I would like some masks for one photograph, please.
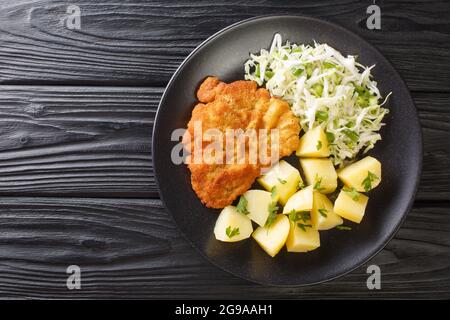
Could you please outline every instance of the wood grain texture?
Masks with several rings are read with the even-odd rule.
[[[439,93],[422,93],[412,95],[419,110],[419,114],[422,126],[424,151],[423,168],[421,181],[416,200],[450,200],[450,171],[449,167],[450,161],[450,95]]]
[[[450,57],[450,1],[378,1],[382,11],[382,31],[369,31],[365,24],[367,3],[355,0],[322,1],[318,4],[316,0],[300,1],[293,0],[280,2],[265,0],[251,1],[229,1],[203,0],[194,2],[185,0],[167,1],[104,1],[99,3],[89,0],[76,1],[82,12],[81,30],[71,30],[66,27],[67,7],[75,3],[70,0],[53,2],[34,0],[3,0],[0,5],[0,84],[90,84],[99,85],[124,84],[160,86],[166,83],[182,60],[202,41],[217,31],[235,22],[258,15],[277,14],[298,14],[324,18],[340,24],[357,33],[374,44],[390,59],[406,80],[412,90],[450,92],[450,66],[447,62]],[[434,69],[438,72],[425,72]]]
[[[447,206],[416,206],[395,238],[370,264],[378,264],[382,272],[382,290],[369,292],[366,287],[366,266],[340,279],[321,285],[303,288],[287,287],[278,288],[259,286],[234,277],[209,264],[181,237],[159,200],[131,199],[35,198],[15,198],[1,197],[0,203],[0,298],[32,297],[37,298],[232,298],[376,298],[382,296],[388,298],[450,298],[450,217]],[[69,291],[66,287],[66,268],[73,263],[81,267],[81,290]]]
[[[37,196],[60,195],[69,196],[158,197],[153,171],[151,152],[151,137],[154,118],[162,90],[158,88],[102,87],[24,86],[0,86],[0,195],[32,195]],[[413,93],[420,115],[423,128],[425,149],[422,181],[418,196],[418,200],[450,200],[450,174],[447,166],[450,161],[450,94]]]
[[[42,195],[55,194],[66,195],[156,197],[157,193],[153,172],[151,149],[152,126],[162,89],[147,88],[104,88],[64,87],[30,87],[2,86],[0,90],[0,193],[21,195],[28,194],[37,194]]]
[[[162,1],[122,0],[91,1],[2,0],[0,8],[0,298],[227,298],[284,299],[325,298],[450,298],[450,103],[450,2],[445,0],[425,1],[376,1],[381,8],[382,31],[369,31],[365,26],[366,8],[373,1],[342,0],[330,1],[284,1],[258,0],[250,1],[184,0]],[[181,236],[159,200],[153,172],[151,148],[152,125],[163,87],[179,64],[198,44],[218,30],[240,20],[265,14],[300,14],[324,18],[347,27],[378,47],[402,75],[410,88],[419,111],[424,135],[424,163],[422,180],[415,205],[403,226],[387,247],[370,262],[380,265],[382,272],[382,291],[369,291],[366,287],[366,266],[340,279],[321,285],[303,288],[286,287],[278,288],[259,286],[234,277],[209,264]],[[82,291],[69,291],[66,287],[66,268],[74,263],[82,268]],[[78,4],[82,11],[81,30],[66,29],[67,6]]]

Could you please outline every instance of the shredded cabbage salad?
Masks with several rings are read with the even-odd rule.
[[[283,46],[281,36],[276,33],[269,51],[262,48],[259,54],[251,54],[249,59],[245,64],[245,79],[255,81],[261,86],[265,86],[272,95],[282,98],[289,103],[295,115],[299,117],[301,127],[305,132],[319,125],[324,129],[328,139],[332,159],[335,165],[342,166],[346,160],[353,159],[362,149],[364,154],[374,147],[375,143],[381,139],[379,131],[384,124],[382,120],[389,110],[382,107],[391,93],[380,103],[382,97],[377,86],[377,82],[371,79],[371,69],[375,66],[365,67],[356,61],[356,56],[349,55],[345,57],[338,51],[326,44],[302,45],[293,44],[286,42]]]

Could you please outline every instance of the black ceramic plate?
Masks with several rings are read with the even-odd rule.
[[[412,204],[419,180],[422,158],[421,131],[415,107],[405,84],[389,62],[372,46],[356,35],[336,25],[313,18],[294,16],[270,16],[250,19],[233,25],[212,36],[193,51],[177,70],[169,83],[160,103],[153,132],[153,157],[155,173],[162,200],[184,236],[213,264],[237,276],[259,283],[273,285],[301,285],[314,284],[335,278],[360,266],[382,249],[393,236],[400,226]],[[191,188],[189,171],[185,165],[177,165],[171,162],[171,150],[177,142],[171,140],[171,133],[178,128],[185,128],[190,117],[192,109],[196,102],[195,93],[202,80],[210,74],[228,82],[244,78],[243,65],[251,53],[256,53],[262,48],[268,48],[275,33],[281,33],[283,40],[299,43],[311,43],[315,41],[328,44],[345,54],[358,55],[361,63],[365,65],[376,64],[373,74],[383,95],[393,92],[388,105],[390,112],[385,119],[387,124],[382,130],[382,139],[370,153],[381,161],[383,170],[383,181],[379,187],[370,192],[370,199],[364,219],[360,225],[353,224],[351,231],[332,230],[321,233],[321,248],[308,253],[289,253],[284,249],[274,258],[269,257],[253,239],[232,243],[223,243],[214,239],[213,229],[219,210],[208,209],[200,202]]]

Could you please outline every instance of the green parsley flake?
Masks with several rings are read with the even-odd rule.
[[[326,209],[322,208],[318,210],[319,212],[323,217],[327,218],[327,213],[328,211]]]
[[[321,187],[322,179],[322,177],[319,178],[316,174],[316,178],[315,181],[316,181],[313,187],[313,189],[320,191],[321,190],[326,189],[323,187]]]
[[[306,228],[310,228],[313,226],[310,224],[297,223],[297,226],[305,232],[306,232]]]
[[[275,186],[273,187],[272,187],[270,191],[271,193],[271,198],[274,199],[275,199],[276,195],[276,186]]]
[[[269,214],[265,224],[265,227],[270,227],[274,222],[276,220],[277,214],[279,207],[278,207],[276,202],[272,202],[268,207]]]
[[[372,173],[373,172],[368,171],[368,175],[367,176],[363,181],[361,185],[363,186],[365,191],[367,192],[371,190],[372,188],[372,182],[379,179],[379,177]]]
[[[231,226],[228,226],[226,229],[226,234],[230,239],[235,236],[240,234],[239,229],[239,227],[231,229]]]
[[[360,195],[360,193],[356,191],[356,189],[354,188],[344,187],[342,190],[348,194],[354,201],[359,201]]]
[[[247,208],[248,202],[246,198],[242,195],[239,200],[237,207],[237,211],[241,213],[246,215],[250,213],[249,212]]]
[[[318,150],[322,149],[322,142],[320,140],[317,142],[316,149]]]
[[[296,212],[294,209],[289,212],[289,219],[294,222],[300,221],[300,220],[304,222],[311,220],[311,217],[310,212],[306,211],[304,211]]]

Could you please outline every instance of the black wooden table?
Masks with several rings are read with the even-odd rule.
[[[450,298],[450,108],[450,1],[376,1],[381,9],[381,30],[368,30],[366,26],[366,9],[373,1],[342,0],[338,1],[214,1],[144,1],[132,0],[110,1],[68,1],[2,0],[0,4],[0,298],[373,298]],[[365,266],[340,279],[321,285],[303,288],[283,288],[265,287],[240,280],[210,265],[182,238],[159,200],[152,167],[151,137],[156,108],[165,85],[178,65],[201,41],[229,24],[254,16],[274,13],[308,15],[328,19],[352,30],[376,46],[391,61],[407,82],[419,111],[424,135],[424,164],[421,184],[414,207],[396,237],[369,263],[380,265],[382,273],[382,290],[367,290]],[[66,269],[70,265],[80,265],[82,290],[68,290]],[[68,7],[75,4],[81,9],[81,29],[68,29]]]

